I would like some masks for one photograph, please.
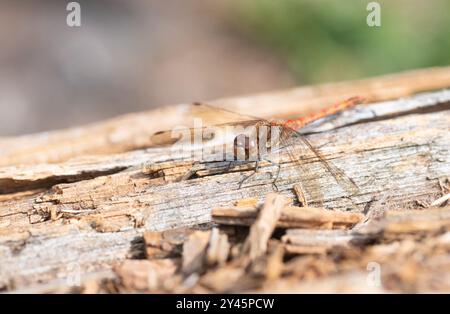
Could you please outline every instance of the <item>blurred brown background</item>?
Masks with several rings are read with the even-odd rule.
[[[159,105],[210,99],[279,89],[301,84],[354,78],[419,67],[449,63],[450,40],[448,34],[449,19],[444,15],[449,6],[448,2],[436,0],[431,9],[422,1],[409,1],[383,2],[382,28],[372,29],[366,25],[366,2],[361,0],[342,2],[295,0],[272,1],[266,0],[168,0],[134,0],[130,1],[110,0],[80,1],[82,26],[71,28],[66,25],[66,6],[69,1],[46,0],[21,1],[3,0],[0,5],[0,136],[22,134],[79,125],[134,111],[146,110]]]
[[[163,1],[159,0],[143,1],[96,1],[86,2],[80,1],[82,26],[71,28],[66,25],[66,1],[1,1],[0,10],[0,110],[1,117],[0,135],[21,134],[82,124],[133,111],[145,110],[158,105],[209,99],[230,95],[250,93],[290,86],[295,84],[286,66],[281,61],[264,49],[245,40],[236,32],[231,30],[221,17],[220,6],[212,1]]]

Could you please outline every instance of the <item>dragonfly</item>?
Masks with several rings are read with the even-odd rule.
[[[200,134],[201,141],[200,146],[205,146],[205,142],[210,146],[223,146],[226,142],[228,149],[223,150],[222,160],[230,160],[226,171],[230,170],[233,162],[254,162],[253,171],[250,175],[244,177],[239,183],[239,189],[257,173],[263,160],[277,166],[277,170],[273,177],[272,185],[278,190],[276,183],[281,169],[281,163],[274,160],[273,155],[282,151],[286,152],[289,157],[289,163],[294,164],[294,170],[300,172],[300,177],[309,177],[309,188],[305,188],[301,182],[297,182],[302,198],[299,202],[307,206],[307,194],[310,198],[320,200],[321,196],[320,187],[312,183],[314,179],[314,171],[304,163],[305,155],[318,160],[325,170],[342,189],[352,196],[357,192],[358,188],[354,181],[350,178],[340,169],[327,160],[318,149],[314,147],[301,131],[304,127],[324,118],[330,117],[364,102],[362,97],[356,96],[347,99],[305,116],[293,119],[283,120],[270,120],[243,114],[210,105],[206,103],[193,103],[189,112],[202,121],[206,120],[206,126],[192,126],[179,128],[186,130],[188,135],[185,134],[184,139],[191,143],[196,134]],[[179,136],[177,139],[173,131],[160,131],[154,134],[153,142],[159,142],[170,134],[173,143],[177,141],[181,142]],[[194,167],[183,176],[181,180],[186,180],[192,177],[196,171]],[[200,163],[210,161],[205,158],[197,161]],[[214,121],[209,123],[212,116]],[[217,122],[223,120],[227,122]],[[230,131],[225,133],[225,129]]]

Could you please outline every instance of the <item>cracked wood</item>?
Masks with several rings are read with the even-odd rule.
[[[256,199],[261,205],[266,194],[273,191],[271,174],[277,170],[272,164],[262,164],[259,172],[239,189],[239,183],[243,176],[251,173],[251,165],[235,164],[229,170],[224,163],[201,163],[196,177],[183,181],[173,180],[189,168],[189,159],[182,155],[174,160],[166,148],[137,149],[133,146],[131,151],[78,157],[60,163],[13,166],[18,159],[0,168],[0,261],[0,289],[18,289],[35,285],[60,281],[69,276],[75,267],[79,267],[83,275],[107,270],[126,258],[145,255],[145,246],[142,238],[144,231],[156,231],[211,222],[212,208],[231,206],[240,199]],[[296,165],[289,161],[287,154],[282,153],[281,171],[277,184],[279,191],[295,205],[299,203],[293,186],[300,181],[307,192],[315,185],[321,186],[320,194],[305,193],[309,206],[320,206],[337,211],[366,212],[370,215],[380,215],[386,208],[407,210],[431,203],[444,195],[440,182],[450,176],[450,92],[438,91],[402,99],[359,106],[342,114],[334,120],[308,129],[308,139],[326,158],[353,179],[360,189],[355,195],[349,195],[327,176],[322,175],[325,171],[313,154],[303,156],[305,165],[316,170],[314,176],[304,178],[293,169]]]

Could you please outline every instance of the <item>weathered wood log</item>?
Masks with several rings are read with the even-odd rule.
[[[169,111],[177,112],[180,107],[163,109],[160,113],[142,114],[142,123],[138,126],[139,114],[85,128],[1,140],[0,197],[0,289],[13,290],[58,282],[62,285],[69,285],[76,279],[107,270],[126,258],[146,255],[142,236],[145,231],[159,231],[211,222],[212,208],[232,206],[238,200],[252,198],[263,204],[266,194],[276,189],[294,204],[300,203],[293,187],[300,182],[309,206],[322,206],[333,211],[348,211],[376,217],[388,208],[406,210],[426,206],[446,194],[443,186],[450,173],[450,91],[443,90],[385,102],[362,105],[343,113],[333,120],[308,128],[306,136],[328,162],[332,163],[354,181],[359,190],[350,195],[334,181],[316,155],[307,150],[301,158],[302,166],[314,171],[302,173],[286,151],[281,151],[280,171],[275,188],[272,181],[278,166],[268,162],[262,163],[258,172],[239,187],[243,177],[252,173],[253,163],[248,163],[202,162],[196,165],[196,175],[187,180],[178,180],[194,163],[185,156],[173,156],[169,147],[139,148],[149,146],[148,135],[156,130],[156,126],[146,127],[148,117],[158,120]],[[368,98],[383,99],[400,96],[419,90],[450,85],[444,78],[438,83],[425,78],[422,72],[417,72],[417,81],[408,88],[409,75],[379,81],[379,87],[374,87],[376,80],[359,83],[361,88],[360,95]],[[296,113],[291,104],[312,94],[310,105],[333,98],[331,86],[293,91],[288,111],[282,108],[281,100],[290,98],[289,94],[255,97],[255,105],[264,102],[280,109],[280,116]],[[221,105],[236,102],[235,108],[249,107],[252,98],[216,102]],[[355,94],[355,88],[337,84],[336,99],[348,94]],[[448,71],[436,70],[439,75],[448,78]],[[262,110],[263,116],[270,116],[274,111]],[[392,91],[386,86],[395,86]],[[325,94],[317,95],[323,89]]]
[[[41,133],[17,137],[0,137],[0,166],[26,164],[49,163],[58,163],[74,157],[95,154],[110,154],[119,153],[151,146],[151,136],[156,132],[162,130],[169,130],[178,125],[185,125],[187,120],[193,119],[189,104],[181,104],[176,106],[165,107],[151,111],[125,115],[99,123],[58,131]],[[283,91],[267,93],[245,97],[221,99],[209,103],[241,113],[256,113],[263,118],[285,118],[297,115],[303,115],[354,96],[363,96],[370,102],[374,102],[395,99],[421,92],[450,87],[450,67],[443,67],[412,71],[384,76],[363,80],[302,87]]]

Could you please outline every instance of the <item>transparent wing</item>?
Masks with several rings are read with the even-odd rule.
[[[190,133],[192,140],[195,135],[202,134],[203,140],[206,142],[213,140],[217,143],[221,141],[227,141],[230,139],[223,137],[221,130],[234,128],[239,130],[239,127],[244,127],[257,123],[258,119],[254,117],[230,111],[204,103],[196,103],[184,106],[179,114],[183,116],[182,123],[174,126],[171,130],[162,130],[155,133],[151,138],[151,142],[153,146],[165,145],[169,145],[179,141],[182,137],[186,137],[186,133]]]
[[[340,169],[331,163],[326,161],[325,157],[316,149],[314,149],[310,142],[303,136],[300,136],[301,140],[314,152],[321,161],[328,171],[328,172],[332,174],[337,183],[352,195],[358,192],[359,189],[355,182],[349,177]]]
[[[293,166],[301,172],[302,184],[305,194],[310,196],[312,200],[321,201],[323,197],[322,192],[323,188],[319,182],[325,182],[330,178],[336,182],[345,192],[351,195],[357,193],[358,188],[354,181],[350,178],[340,169],[327,160],[305,137],[295,130],[291,128],[283,126],[280,142],[281,146],[285,148],[291,159],[296,166]],[[319,178],[319,176],[327,176],[324,178]]]

